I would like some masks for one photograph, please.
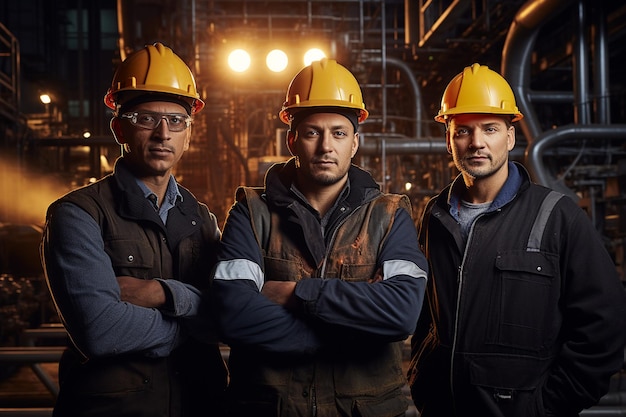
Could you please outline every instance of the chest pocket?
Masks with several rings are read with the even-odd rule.
[[[268,271],[272,271],[271,280],[276,281],[298,281],[310,275],[301,261],[296,259],[292,260],[288,260],[274,257],[264,256],[263,258],[264,266],[264,270]]]
[[[493,338],[490,342],[501,345],[536,351],[540,350],[551,338],[551,333],[548,328],[554,322],[556,305],[558,300],[552,299],[558,296],[558,286],[554,284],[558,279],[557,256],[550,254],[520,250],[506,252],[499,254],[495,265],[499,275],[498,294],[494,294],[493,300],[497,300],[492,306],[490,326],[495,326],[488,333]]]
[[[494,319],[489,322],[488,342],[533,351],[539,351],[545,346],[551,344],[556,335],[551,328],[558,319],[558,299],[560,291],[560,271],[558,265],[558,256],[541,250],[541,245],[546,225],[554,207],[563,195],[552,190],[544,199],[531,229],[525,250],[512,250],[499,253],[495,261],[495,267],[498,272],[499,278],[492,297],[490,317]]]
[[[144,240],[132,239],[116,238],[114,239],[109,239],[105,241],[105,250],[111,259],[112,265],[116,275],[130,275],[139,278],[148,279],[151,271],[154,265],[155,249]]]

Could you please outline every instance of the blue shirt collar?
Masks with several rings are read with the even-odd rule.
[[[149,200],[157,212],[165,225],[166,223],[169,210],[174,207],[178,199],[183,200],[183,197],[179,190],[178,185],[172,174],[170,176],[164,199],[164,200],[159,208],[156,194],[151,191],[146,185],[145,183],[138,178],[136,178],[136,182],[142,191],[145,198]]]

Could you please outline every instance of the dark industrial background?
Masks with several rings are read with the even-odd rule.
[[[120,151],[108,129],[111,114],[102,101],[117,65],[132,51],[159,40],[172,48],[193,70],[206,107],[194,120],[192,145],[176,172],[177,178],[224,221],[238,184],[260,185],[270,164],[288,158],[284,147],[285,127],[277,118],[290,79],[302,68],[298,55],[316,45],[351,70],[359,80],[370,116],[361,129],[361,145],[355,161],[371,172],[385,191],[409,194],[417,221],[426,200],[449,182],[457,173],[445,148],[443,126],[433,121],[445,86],[464,67],[477,62],[502,73],[513,88],[524,119],[517,124],[517,145],[511,156],[525,165],[537,182],[568,194],[586,211],[602,236],[623,281],[626,244],[626,2],[607,0],[397,0],[377,1],[355,0],[224,1],[212,0],[22,0],[0,2],[0,345],[11,348],[28,340],[36,353],[45,353],[55,333],[54,318],[42,280],[37,248],[47,206],[65,192],[108,174]],[[626,416],[626,387],[619,377],[608,398],[591,415]],[[24,350],[8,352],[0,352],[0,379],[10,377],[25,360],[37,374],[38,362]],[[252,54],[252,68],[236,75],[226,66],[226,54],[235,47],[247,48]],[[278,46],[290,54],[290,65],[284,73],[272,74],[265,68],[264,54]],[[33,329],[42,337],[37,343],[24,335]],[[54,381],[39,375],[54,395]],[[40,94],[49,94],[50,103],[41,103]],[[44,399],[41,416],[50,411]],[[55,351],[40,360],[54,359]]]

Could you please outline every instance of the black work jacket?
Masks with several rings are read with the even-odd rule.
[[[424,417],[474,414],[484,417],[574,416],[583,408],[593,406],[608,389],[610,377],[622,367],[626,324],[625,295],[614,265],[586,214],[569,196],[557,196],[548,189],[531,183],[527,171],[520,165],[515,165],[501,194],[506,193],[511,196],[498,207],[476,218],[464,246],[459,225],[450,214],[449,197],[454,188],[448,187],[431,201],[426,210],[420,232],[420,240],[429,261],[430,273],[427,290],[427,299],[412,341],[413,355],[409,376],[414,401]],[[510,190],[511,176],[519,172],[520,187]]]

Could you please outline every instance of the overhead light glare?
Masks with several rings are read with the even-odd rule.
[[[266,59],[266,64],[268,68],[272,71],[277,73],[285,70],[288,64],[288,58],[287,54],[283,51],[278,49],[274,49],[267,54]]]
[[[236,49],[229,54],[228,60],[228,64],[231,69],[236,72],[244,72],[249,69],[251,63],[251,59],[249,53],[242,49]]]
[[[316,48],[312,48],[307,51],[304,55],[304,64],[305,66],[309,66],[312,62],[321,60],[322,59],[326,57],[326,54],[320,49]]]

